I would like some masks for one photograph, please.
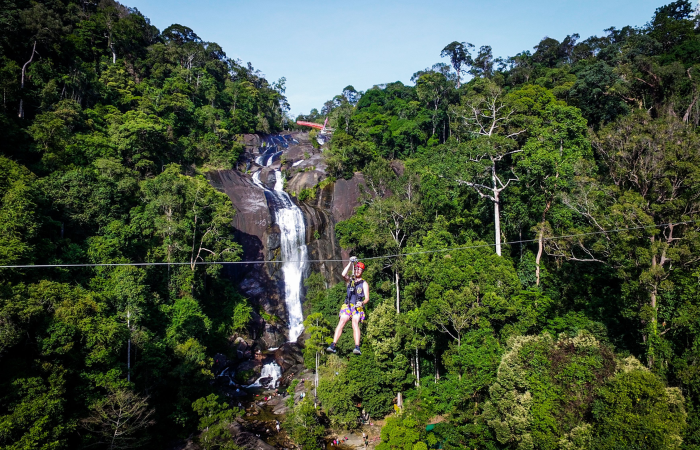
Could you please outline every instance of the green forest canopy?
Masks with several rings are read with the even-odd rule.
[[[323,415],[305,401],[293,409],[284,425],[303,448],[319,446],[322,425],[355,428],[362,408],[376,419],[390,413],[398,392],[408,400],[403,412],[387,420],[380,448],[688,448],[700,446],[700,336],[700,253],[699,30],[691,3],[681,0],[659,8],[646,26],[605,30],[604,37],[544,39],[530,50],[506,59],[494,57],[490,46],[454,41],[435,53],[446,61],[413,74],[414,87],[392,82],[359,93],[351,86],[303,119],[320,120],[327,115],[335,133],[325,156],[330,176],[349,178],[361,170],[367,182],[362,204],[353,217],[335,227],[341,245],[364,257],[409,253],[406,257],[370,262],[366,274],[373,292],[360,358],[321,357],[319,397]],[[202,41],[190,28],[175,24],[161,32],[137,11],[108,0],[96,4],[65,0],[50,2],[4,1],[0,15],[0,80],[4,100],[0,113],[0,264],[239,260],[240,245],[232,240],[231,220],[235,212],[228,198],[211,187],[203,175],[209,169],[236,169],[243,133],[273,133],[282,130],[288,109],[283,79],[271,84],[250,65],[229,59],[217,44]],[[159,266],[2,271],[0,290],[0,444],[1,448],[164,447],[171,439],[202,430],[201,443],[209,448],[228,447],[226,426],[236,414],[210,385],[213,354],[229,352],[228,337],[245,333],[253,307],[232,287],[218,266]],[[326,343],[345,291],[342,284],[328,290],[320,274],[308,278],[306,359],[310,367]],[[447,419],[427,433],[424,426],[436,414]],[[352,347],[347,332],[338,346],[342,355]],[[129,369],[126,356],[129,343],[133,354]]]

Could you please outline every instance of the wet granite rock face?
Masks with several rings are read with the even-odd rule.
[[[263,190],[254,184],[250,176],[235,170],[224,170],[207,173],[208,179],[212,186],[228,195],[236,211],[233,219],[234,239],[241,244],[243,250],[242,259],[246,261],[263,261],[279,247],[279,228],[274,225]],[[268,313],[285,318],[286,312],[283,303],[283,294],[279,288],[281,281],[274,276],[275,267],[269,267],[265,264],[226,265],[226,272],[241,293],[250,300],[253,305],[257,305]],[[258,330],[251,330],[253,335],[260,336],[265,332],[258,324]],[[270,244],[275,248],[270,249]]]
[[[338,243],[335,232],[335,221],[331,212],[333,201],[333,186],[331,185],[321,190],[315,199],[300,203],[306,222],[306,232],[307,248],[310,262],[310,271],[319,272],[331,283],[341,282],[342,262],[331,260],[338,260],[342,257],[340,245]]]
[[[304,189],[310,189],[317,185],[322,179],[326,178],[325,174],[317,170],[300,172],[293,176],[287,184],[287,191],[298,195]]]
[[[363,174],[357,171],[350,180],[341,179],[334,182],[333,199],[331,212],[335,221],[335,223],[349,219],[354,213],[356,208],[360,205],[361,193],[361,187],[365,182]]]

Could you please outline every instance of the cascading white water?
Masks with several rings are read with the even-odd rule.
[[[280,241],[283,264],[282,269],[285,286],[285,297],[289,318],[289,340],[295,342],[303,331],[303,318],[301,302],[301,291],[304,274],[306,269],[307,253],[307,247],[305,243],[305,231],[304,218],[300,208],[293,203],[286,192],[282,190],[283,183],[280,171],[275,171],[276,178],[275,191],[280,197],[285,197],[287,207],[276,210],[276,221],[280,229]]]
[[[271,378],[270,382],[265,385],[270,389],[275,389],[278,387],[280,376],[281,378],[282,372],[281,367],[275,362],[270,362],[272,363],[265,364],[262,368],[260,377],[251,385],[243,386],[246,388],[257,387],[261,387],[262,385],[260,381],[266,378]]]
[[[294,204],[289,196],[283,189],[284,183],[282,172],[278,168],[275,172],[276,182],[273,190],[268,189],[259,181],[260,171],[256,172],[253,176],[254,183],[265,190],[267,194],[268,203],[272,205],[275,216],[275,221],[280,229],[280,240],[283,278],[285,289],[285,302],[287,307],[288,317],[289,340],[295,342],[303,331],[303,317],[301,299],[302,282],[306,271],[308,255],[305,242],[306,234],[303,214],[300,208]],[[271,165],[275,156],[279,153],[273,150],[266,162],[267,167]]]

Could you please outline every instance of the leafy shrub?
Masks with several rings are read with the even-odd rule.
[[[306,201],[310,199],[315,199],[316,197],[316,188],[303,188],[299,194],[298,197],[299,201]]]
[[[381,430],[381,443],[375,448],[378,450],[410,449],[415,450],[427,450],[427,445],[421,441],[423,427],[412,415],[388,417],[385,425]]]
[[[562,337],[557,342],[549,335],[516,337],[509,340],[508,350],[501,359],[497,380],[490,386],[490,400],[485,407],[483,417],[495,432],[497,440],[502,444],[515,444],[523,448],[550,448],[565,447],[580,439],[582,433],[588,434],[592,403],[598,388],[614,375],[616,365],[613,353],[588,334],[582,333],[573,338]]]
[[[336,179],[335,177],[327,177],[319,182],[317,186],[319,188],[323,190],[324,189],[328,186],[333,185],[331,184],[335,183]]]
[[[595,434],[593,447],[599,449],[635,448],[642,449],[681,449],[682,435],[685,428],[687,415],[684,406],[684,398],[678,388],[666,388],[661,380],[641,365],[621,372],[600,389],[599,396],[593,406]]]

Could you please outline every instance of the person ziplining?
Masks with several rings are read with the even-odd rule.
[[[347,322],[352,320],[353,335],[355,343],[354,354],[361,355],[360,344],[360,323],[365,320],[364,306],[369,302],[369,286],[367,282],[361,278],[365,265],[355,257],[351,257],[350,261],[344,269],[342,275],[347,284],[346,298],[339,312],[339,322],[336,328],[333,341],[326,350],[331,353],[336,353],[336,345]],[[352,266],[352,274],[348,277],[348,272]]]

